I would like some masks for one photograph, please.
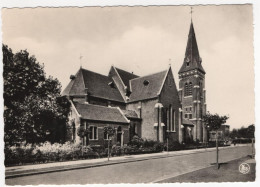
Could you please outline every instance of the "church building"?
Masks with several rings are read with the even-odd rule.
[[[172,142],[176,141],[183,142],[187,142],[197,140],[201,142],[206,141],[206,131],[201,117],[206,113],[205,88],[205,72],[202,66],[192,21],[191,22],[185,56],[183,64],[179,71],[179,91],[177,89],[171,67],[169,67],[165,70],[145,76],[139,76],[116,67],[112,66],[108,74],[104,75],[81,68],[80,68],[76,74],[70,76],[71,81],[63,91],[62,95],[67,97],[71,103],[71,112],[69,116],[69,125],[72,130],[71,141],[85,145],[104,145],[108,138],[104,128],[109,126],[115,129],[115,134],[112,139],[112,144],[118,144],[122,145],[126,144],[136,135],[144,139],[153,140],[160,142]],[[78,137],[77,130],[80,127],[88,130],[86,134],[82,137]]]

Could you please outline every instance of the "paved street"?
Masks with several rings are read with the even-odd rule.
[[[51,173],[36,175],[6,179],[6,184],[11,185],[24,185],[51,184],[67,184],[108,183],[144,183],[157,182],[183,174],[194,171],[211,166],[211,163],[214,163],[216,156],[214,151],[207,151],[199,153],[191,154],[163,158],[147,160],[135,162],[125,163],[114,165],[105,166],[83,169],[60,172]],[[232,147],[225,149],[220,148],[220,162],[224,163],[225,162],[243,157],[251,154],[251,146],[242,146],[240,147]]]

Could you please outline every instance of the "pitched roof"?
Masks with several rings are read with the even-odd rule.
[[[134,74],[121,69],[115,67],[115,68],[122,80],[125,86],[127,86],[128,89],[129,87],[129,82],[132,78],[133,79],[138,77],[140,77]]]
[[[87,88],[88,94],[95,97],[102,98],[115,101],[124,102],[124,101],[120,93],[116,87],[111,87],[108,83],[113,82],[112,78],[84,69],[81,68],[77,73],[74,78],[63,91],[62,95],[75,96],[84,96],[85,94],[85,88]]]
[[[185,72],[190,70],[197,69],[204,73],[205,73],[205,71],[202,66],[201,63],[201,59],[200,57],[198,48],[196,38],[194,29],[192,21],[191,23],[188,38],[188,40],[186,48],[185,56],[184,61],[181,68],[180,67],[179,73]],[[187,66],[187,62],[189,62],[189,66]]]
[[[164,82],[166,76],[168,72],[168,70],[164,70],[166,71],[159,72],[154,74],[141,77],[130,80],[131,88],[132,92],[129,98],[129,102],[131,102],[148,99],[157,97],[159,93]]]
[[[75,102],[73,103],[77,111],[81,116],[81,118],[89,120],[99,121],[110,122],[125,123],[129,123],[129,122],[120,109],[116,107],[107,107],[98,105],[86,104],[84,104]]]
[[[128,118],[139,118],[136,112],[132,110],[122,110],[123,114]]]

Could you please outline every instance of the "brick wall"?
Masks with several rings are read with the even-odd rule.
[[[148,100],[146,100],[138,102],[132,103],[127,104],[126,108],[129,110],[134,110],[138,115],[140,112],[139,108],[137,107],[141,107],[141,115],[142,120],[141,125],[141,137],[145,139],[156,140],[157,140],[157,133],[155,126],[154,128],[154,123],[156,123],[155,118],[155,112],[154,108],[156,103],[158,103],[158,98],[154,99]]]
[[[162,122],[166,125],[164,129],[164,135],[163,140],[166,141],[166,131],[168,127],[167,126],[167,116],[166,112],[169,112],[170,104],[172,107],[172,111],[174,111],[174,115],[175,131],[173,132],[169,132],[169,141],[178,141],[179,139],[179,108],[181,108],[181,104],[180,104],[178,92],[176,86],[175,81],[173,77],[172,71],[169,71],[165,82],[162,89],[160,97],[160,101],[163,105],[164,107],[162,113],[163,111],[162,118]]]
[[[92,145],[107,145],[107,140],[104,140],[104,127],[106,126],[110,126],[113,128],[119,129],[118,128],[120,125],[123,132],[124,130],[123,140],[125,141],[122,143],[127,144],[129,141],[129,124],[119,124],[111,123],[93,122],[87,122],[87,126],[93,126],[98,127],[98,140],[89,140],[89,144]],[[112,141],[112,145],[117,143],[117,130],[116,133],[113,137],[111,143]]]

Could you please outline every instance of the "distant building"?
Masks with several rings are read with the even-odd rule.
[[[71,76],[71,81],[64,90],[62,94],[70,99],[72,105],[69,123],[72,130],[71,140],[75,142],[81,142],[85,145],[90,144],[102,144],[107,140],[107,136],[103,130],[105,126],[110,126],[116,129],[116,134],[113,138],[113,143],[117,143],[122,145],[129,142],[134,135],[144,138],[161,142],[165,142],[168,136],[168,141],[191,141],[193,140],[206,141],[206,132],[203,124],[201,120],[206,111],[205,84],[205,72],[201,64],[202,60],[200,58],[194,30],[193,23],[191,23],[186,51],[184,61],[179,73],[180,82],[179,83],[180,91],[177,90],[171,67],[166,70],[145,76],[139,76],[116,67],[112,66],[107,76],[103,75],[81,68],[80,68],[76,74]],[[84,138],[80,139],[77,135],[76,130],[81,126],[89,130],[89,132]]]
[[[218,138],[220,141],[224,141],[228,139],[229,138],[228,135],[230,131],[230,125],[220,125],[222,126],[218,129],[220,130],[214,131],[210,131],[209,134],[210,137],[209,138],[210,141],[216,141],[216,132],[218,132]]]

